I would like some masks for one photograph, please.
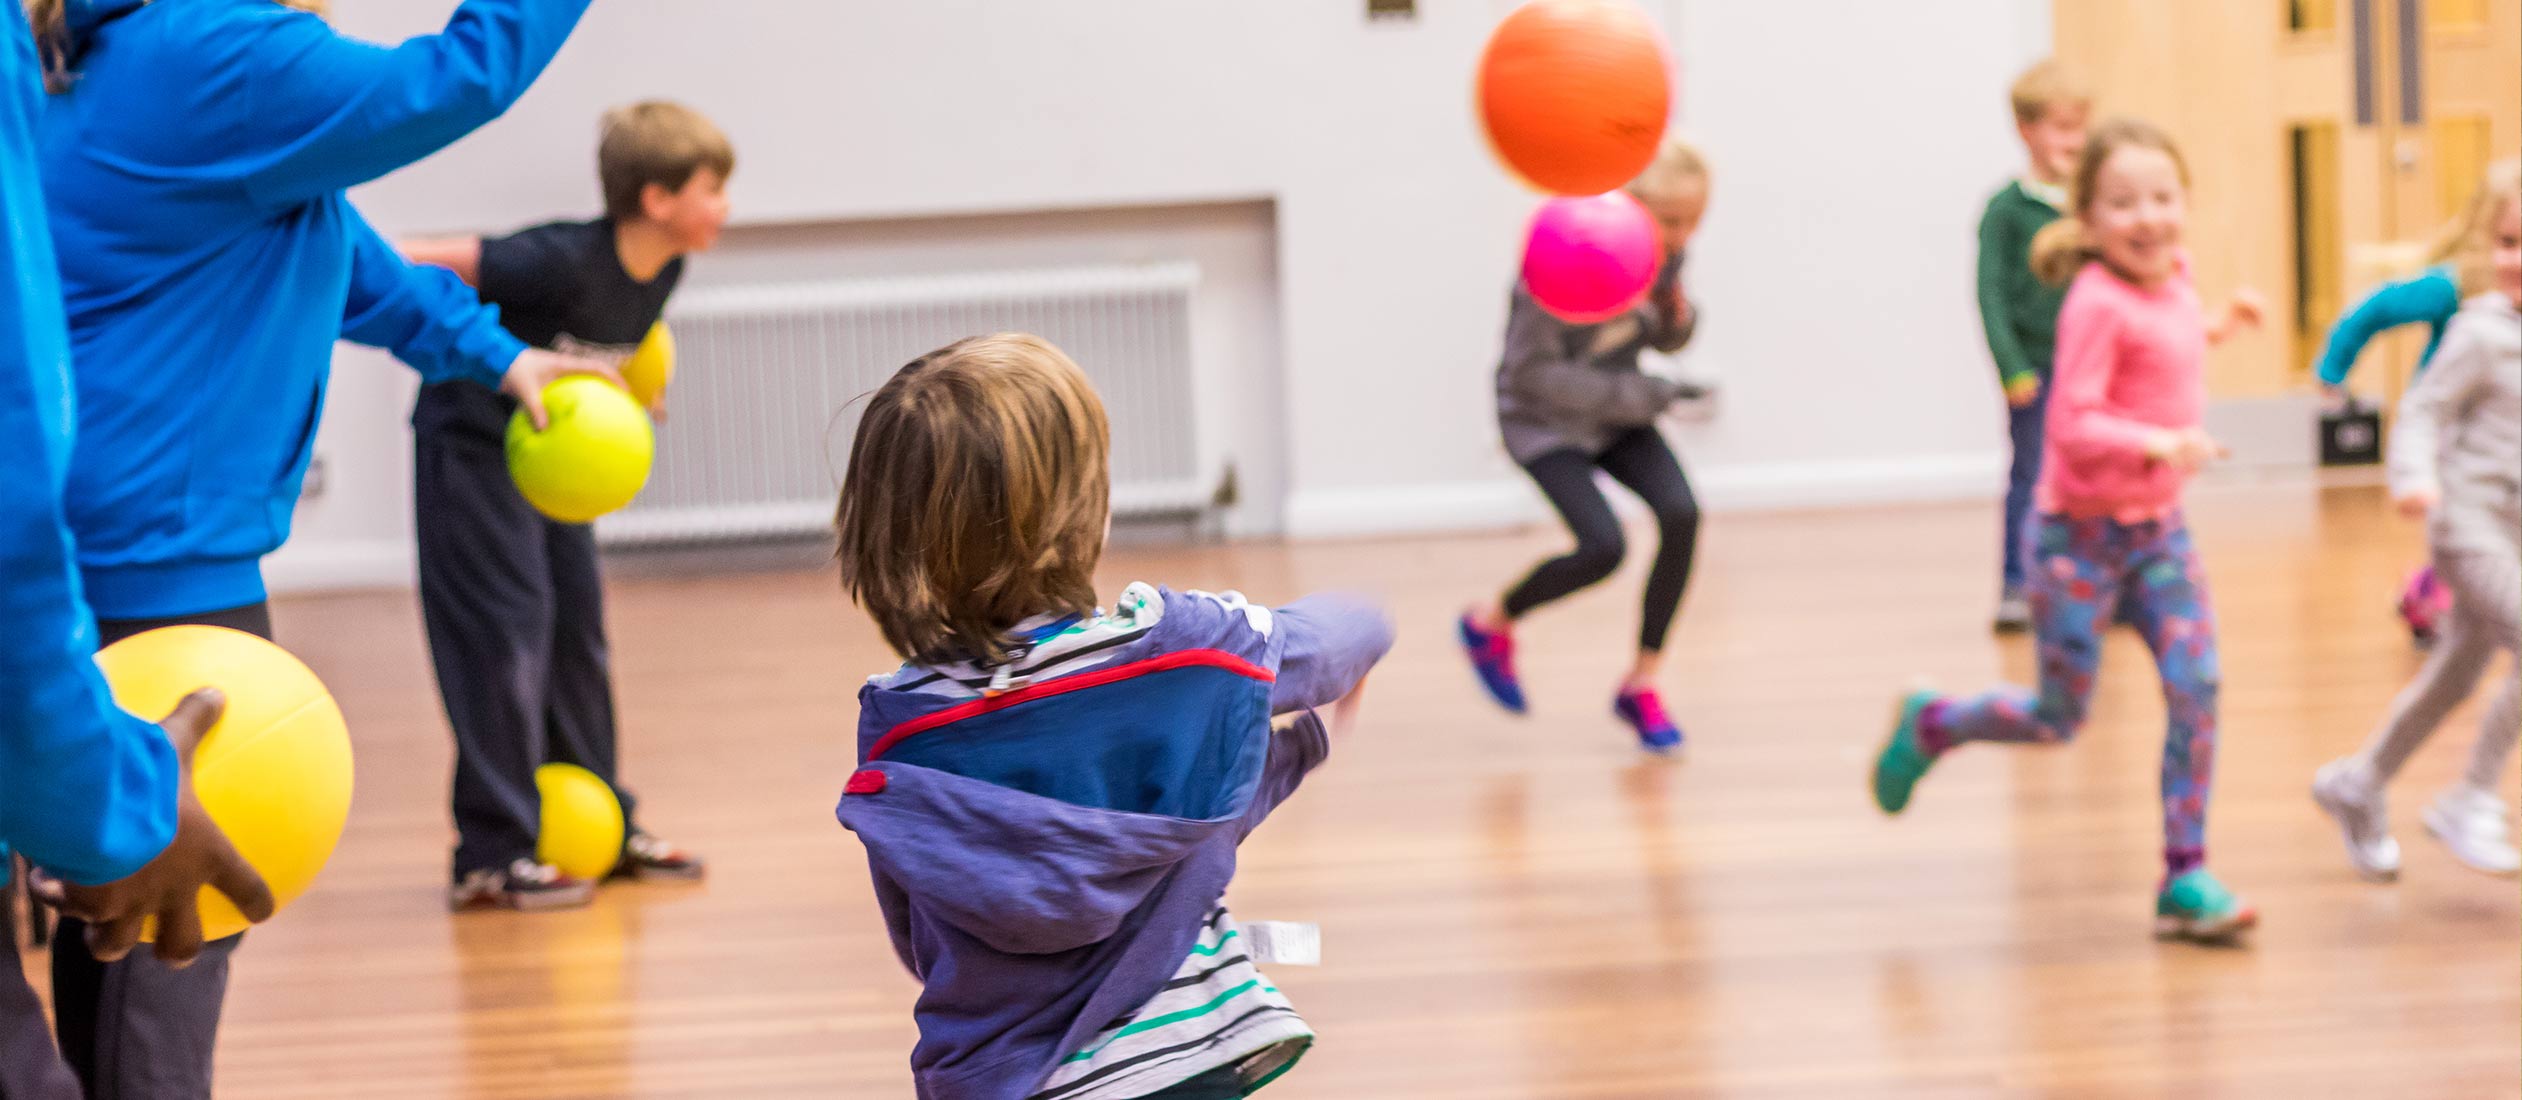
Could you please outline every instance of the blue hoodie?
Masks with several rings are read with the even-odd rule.
[[[32,144],[44,93],[21,5],[10,2],[0,29],[0,472],[0,634],[0,849],[15,847],[39,864],[76,882],[95,884],[123,878],[162,851],[174,834],[179,773],[171,745],[155,727],[116,709],[93,659],[97,635],[83,596],[60,500],[72,442],[68,348],[53,250],[45,227]]]
[[[589,0],[467,0],[442,32],[386,48],[341,37],[319,18],[269,0],[69,0],[71,81],[44,118],[41,155],[72,338],[80,420],[67,497],[89,595],[100,617],[126,619],[189,615],[262,601],[259,559],[284,543],[311,448],[336,338],[387,348],[432,382],[463,378],[494,386],[523,347],[451,272],[406,264],[345,199],[342,190],[419,160],[501,114],[551,60]]]
[[[1136,587],[1123,599],[1135,626],[1062,653],[1045,643],[1009,665],[1041,670],[991,691],[992,679],[917,667],[870,683],[860,694],[860,771],[851,778],[837,815],[865,844],[880,907],[900,958],[923,983],[912,1069],[921,1100],[1022,1100],[1102,1029],[1143,1006],[1177,972],[1234,874],[1237,847],[1329,752],[1322,724],[1310,710],[1347,695],[1391,646],[1391,624],[1371,604],[1320,595],[1272,611],[1225,598]],[[1273,713],[1298,716],[1274,727]]]

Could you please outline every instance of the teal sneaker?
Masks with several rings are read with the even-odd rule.
[[[2167,882],[2157,899],[2156,936],[2204,942],[2225,942],[2256,925],[2257,911],[2235,895],[2204,868],[2195,868]]]
[[[1934,758],[1925,752],[1919,741],[1919,724],[1923,709],[1940,698],[1934,691],[1912,691],[1901,700],[1891,736],[1878,756],[1872,772],[1871,787],[1875,802],[1884,813],[1897,815],[1905,808],[1917,783],[1933,764]]]

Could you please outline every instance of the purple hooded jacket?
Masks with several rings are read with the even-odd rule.
[[[1021,1100],[1099,1031],[1153,997],[1181,964],[1234,873],[1237,846],[1328,754],[1324,725],[1311,709],[1345,696],[1391,645],[1391,625],[1376,607],[1350,597],[1316,596],[1273,610],[1199,593],[1160,592],[1162,614],[1141,631],[1097,648],[1090,662],[1060,658],[1056,675],[986,695],[918,689],[939,678],[894,675],[861,690],[860,768],[836,812],[866,845],[879,903],[900,958],[925,985],[914,1011],[921,1035],[911,1060],[922,1100]]]

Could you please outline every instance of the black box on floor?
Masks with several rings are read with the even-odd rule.
[[[2325,409],[2320,420],[2320,459],[2323,466],[2349,466],[2378,464],[2382,459],[2383,429],[2379,410],[2351,397],[2344,404]]]

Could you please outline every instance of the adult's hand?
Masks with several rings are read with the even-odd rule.
[[[244,861],[197,800],[192,785],[192,754],[224,709],[224,697],[216,689],[203,689],[185,697],[161,723],[181,765],[176,836],[162,853],[129,877],[99,886],[81,886],[46,878],[35,883],[35,893],[45,902],[88,923],[87,942],[93,956],[104,961],[121,960],[138,942],[145,922],[153,916],[157,921],[156,957],[178,968],[190,964],[203,948],[203,931],[198,909],[199,891],[206,884],[224,893],[249,920],[258,923],[271,917],[276,905],[262,877]]]

